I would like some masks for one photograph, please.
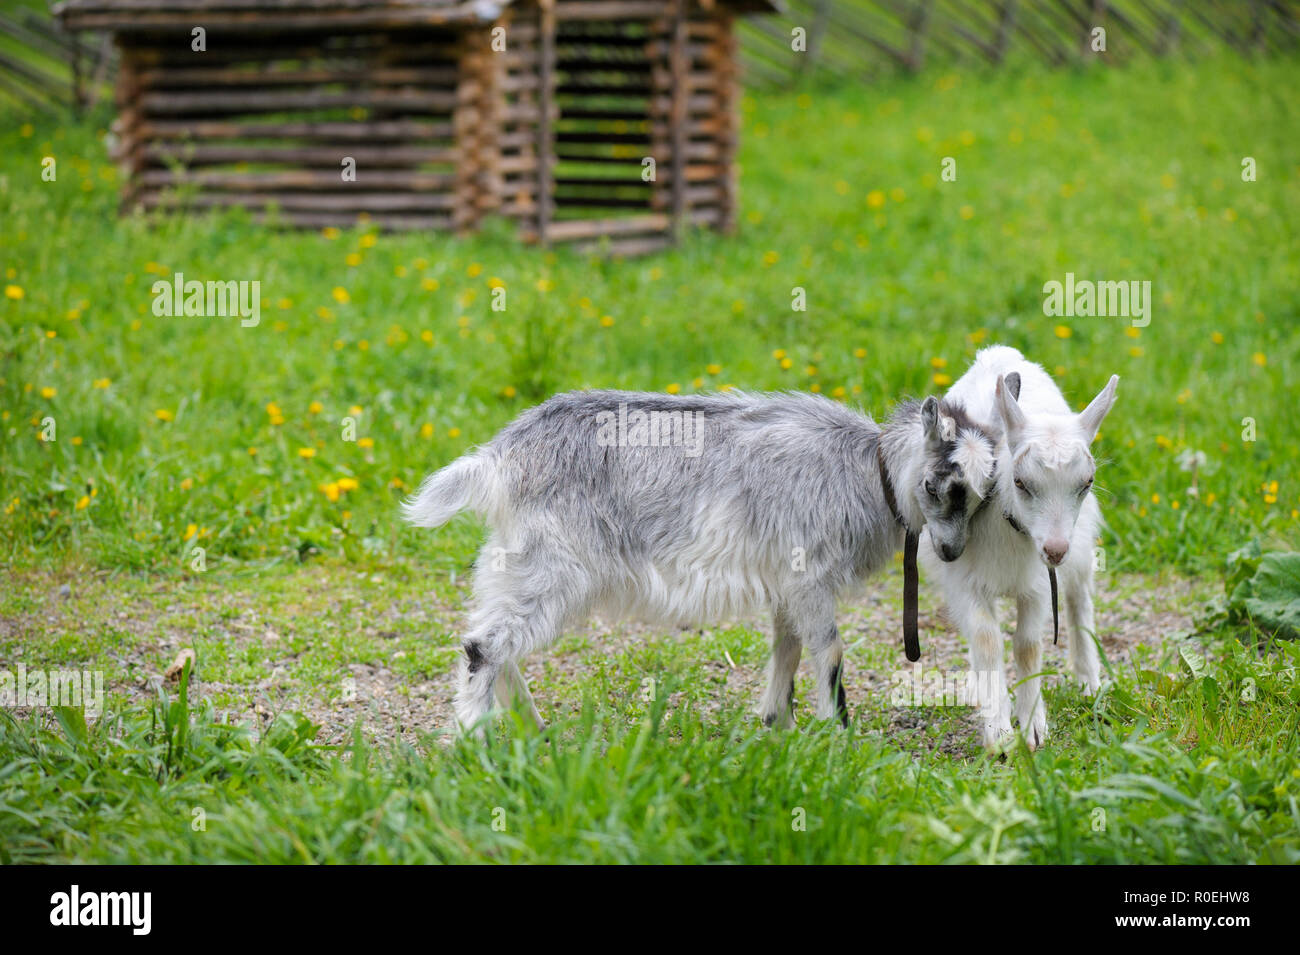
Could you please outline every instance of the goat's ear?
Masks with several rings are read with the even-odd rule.
[[[1025,416],[1018,404],[1016,394],[1013,394],[1005,376],[998,376],[995,393],[995,405],[1002,420],[1009,448],[1017,445],[1026,422]],[[1012,373],[1018,383],[1019,375]],[[1014,390],[1018,393],[1018,387]]]
[[[1119,379],[1117,375],[1112,375],[1106,386],[1078,416],[1079,425],[1086,434],[1089,444],[1094,439],[1103,420],[1113,405],[1116,397],[1117,385]]]
[[[1005,376],[1005,386],[1011,397],[1018,402],[1021,388],[1021,378],[1018,372],[1011,372]]]
[[[925,399],[921,407],[920,417],[925,437],[932,442],[936,442],[940,440],[939,425],[939,402],[933,395]]]

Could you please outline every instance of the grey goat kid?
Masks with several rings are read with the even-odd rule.
[[[834,617],[839,596],[890,561],[903,542],[904,525],[917,533],[926,524],[936,553],[955,560],[965,547],[970,516],[991,487],[997,436],[971,421],[960,408],[933,397],[901,404],[883,429],[867,416],[824,398],[803,394],[682,396],[610,391],[562,393],[520,415],[491,441],[431,475],[404,507],[406,519],[419,526],[439,526],[464,509],[483,515],[491,531],[478,559],[455,710],[462,727],[480,729],[494,702],[519,696],[540,728],[544,726],[517,663],[593,613],[610,621],[628,616],[673,625],[718,623],[769,606],[774,618],[774,646],[760,714],[767,726],[792,724],[793,681],[803,646],[808,646],[815,670],[816,715],[847,722],[840,641]]]

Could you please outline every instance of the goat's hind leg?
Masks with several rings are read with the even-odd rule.
[[[463,641],[466,657],[455,702],[456,717],[463,728],[483,734],[485,720],[491,712],[494,695],[506,704],[512,692],[526,700],[533,721],[544,728],[518,666],[518,660],[527,653],[552,643],[575,606],[581,603],[579,584],[582,578],[578,569],[562,574],[540,555],[532,554],[518,561],[508,560],[507,566],[480,566],[475,583],[477,605],[470,617],[469,628]],[[523,568],[548,566],[554,572],[540,579],[523,571]]]
[[[545,731],[546,725],[539,712],[517,661],[511,661],[498,676],[495,688],[497,699],[503,707],[509,707],[516,703],[521,704],[526,710],[528,716],[540,731]]]

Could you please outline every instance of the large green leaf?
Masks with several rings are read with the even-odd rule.
[[[1259,628],[1275,632],[1280,637],[1294,639],[1300,635],[1300,553],[1269,553],[1261,559],[1258,569],[1252,577],[1241,582],[1233,591],[1232,602],[1234,608],[1242,610]]]

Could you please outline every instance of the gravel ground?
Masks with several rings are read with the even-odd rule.
[[[112,663],[129,676],[108,686],[110,692],[141,700],[163,682],[162,672],[201,624],[213,628],[237,649],[261,643],[273,663],[268,677],[245,683],[205,682],[200,658],[198,695],[216,696],[231,719],[264,725],[279,710],[300,710],[322,726],[321,742],[342,743],[359,720],[366,736],[379,741],[402,737],[412,742],[425,733],[453,727],[454,657],[449,650],[440,671],[414,682],[385,663],[341,663],[342,694],[323,694],[316,682],[299,679],[296,657],[289,646],[294,617],[284,626],[284,605],[279,606],[280,631],[266,623],[266,591],[234,579],[221,583],[218,600],[198,600],[185,586],[165,581],[122,595],[107,578],[91,613],[68,602],[68,584],[37,574],[13,573],[12,580],[29,591],[31,610],[0,615],[0,667],[13,667],[21,658],[21,648],[59,633],[61,642],[106,626],[125,636],[109,653]],[[1156,646],[1169,635],[1194,628],[1193,619],[1203,603],[1205,584],[1179,578],[1156,580],[1106,575],[1098,592],[1098,618],[1105,654],[1112,664],[1123,664],[1138,644]],[[901,574],[896,570],[871,581],[839,614],[841,633],[847,645],[845,680],[851,707],[881,707],[888,698],[891,675],[906,666],[901,653]],[[326,602],[362,599],[365,613],[345,608],[346,619],[367,637],[387,638],[413,628],[453,633],[459,621],[458,611],[414,592],[397,600],[367,601],[368,584],[383,578],[317,566],[304,570],[306,591]],[[554,715],[557,706],[545,686],[574,685],[591,671],[592,645],[614,658],[648,637],[686,643],[702,639],[694,630],[672,634],[627,622],[608,627],[592,620],[583,631],[564,637],[555,648],[528,658],[523,669],[535,692],[541,712]],[[756,705],[764,683],[762,663],[735,663],[720,652],[702,661],[700,676],[723,688],[712,709],[727,701]],[[920,623],[925,664],[949,672],[965,670],[965,646],[923,589]],[[964,747],[965,739],[921,740],[918,731],[928,719],[923,708],[891,707],[890,728],[926,747]],[[1066,632],[1058,649],[1046,642],[1045,664],[1064,667]],[[1000,616],[1008,633],[1015,613],[1008,602]],[[388,662],[395,664],[405,652],[396,640]],[[797,719],[807,721],[808,706],[796,705]],[[757,622],[765,636],[770,633],[766,619]],[[880,645],[891,642],[899,646],[892,652]]]

